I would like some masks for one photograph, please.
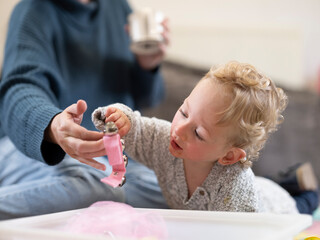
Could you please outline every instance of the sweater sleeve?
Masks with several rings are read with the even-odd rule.
[[[43,19],[48,17],[44,11],[33,10],[24,5],[25,1],[21,1],[15,8],[11,16],[5,49],[5,53],[2,77],[0,85],[0,107],[1,125],[5,133],[13,142],[20,151],[31,158],[51,164],[55,164],[61,161],[65,154],[58,145],[46,143],[43,139],[45,130],[54,116],[62,111],[57,106],[57,100],[56,96],[59,95],[59,80],[61,80],[57,70],[52,44],[52,39],[50,39],[50,27],[43,23]]]
[[[128,107],[122,104],[115,104],[109,105],[119,109],[127,115],[131,122],[131,128],[127,135],[124,137],[125,143],[125,151],[127,156],[141,163],[154,170],[158,170],[165,165],[162,161],[165,159],[173,159],[168,150],[170,130],[171,123],[167,121],[154,118],[150,118],[141,116],[140,112],[134,111]],[[103,126],[99,122],[95,120],[95,116],[105,115],[105,112],[107,107],[99,108],[93,112],[92,119],[97,129],[102,130]]]

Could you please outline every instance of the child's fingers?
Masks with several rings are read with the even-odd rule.
[[[109,116],[117,111],[117,108],[113,107],[108,107],[105,112],[105,117],[108,118]]]
[[[115,123],[118,128],[119,129],[123,128],[127,123],[127,119],[125,115],[122,115],[122,116],[118,118],[115,122]]]
[[[110,122],[110,121],[114,122],[118,129],[119,133],[121,137],[127,134],[131,127],[131,124],[129,120],[125,114],[120,110],[116,108],[111,107],[106,110],[106,116],[105,122]]]
[[[119,112],[121,112],[120,110],[114,107],[109,107],[111,108],[107,108],[106,113],[105,112],[106,119],[112,117],[110,118],[114,118],[115,121],[118,117],[119,119]]]
[[[128,116],[123,115],[122,117],[118,119],[115,123],[118,128],[118,132],[120,135],[120,137],[122,137],[126,135],[129,131],[131,127],[131,124],[128,118],[126,117]]]
[[[119,132],[120,137],[122,137],[126,135],[127,135],[127,134],[131,128],[131,124],[129,121],[129,123],[124,125],[123,127],[119,129],[118,134]]]
[[[117,109],[116,110],[116,111],[109,116],[105,121],[107,122],[109,121],[113,121],[117,127],[118,129],[118,131],[121,137],[127,134],[131,127],[131,124],[128,118],[121,110]],[[112,111],[111,109],[110,111]]]
[[[111,113],[112,114],[108,116],[105,120],[105,122],[111,122],[109,121],[116,122],[120,117],[121,119],[121,113],[118,109],[118,111]]]

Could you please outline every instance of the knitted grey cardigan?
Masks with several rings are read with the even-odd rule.
[[[156,175],[163,194],[170,208],[179,209],[222,211],[255,212],[268,211],[268,209],[260,200],[261,198],[256,183],[254,174],[250,168],[244,169],[240,163],[226,166],[220,164],[216,162],[211,171],[201,186],[197,188],[190,198],[188,196],[188,189],[185,177],[183,159],[176,158],[169,153],[170,133],[171,122],[154,118],[142,117],[138,111],[133,111],[127,106],[120,104],[111,105],[121,110],[127,115],[131,122],[131,128],[128,134],[124,137],[125,143],[125,151],[127,156],[138,161],[153,170]],[[97,129],[103,130],[104,122],[98,119],[97,116],[104,116],[106,107],[102,107],[95,110],[92,115],[92,119]]]

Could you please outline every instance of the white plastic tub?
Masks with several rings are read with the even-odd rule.
[[[140,211],[154,211],[163,217],[167,225],[170,240],[193,240],[197,239],[202,240],[208,239],[239,240],[292,240],[294,236],[312,224],[312,218],[308,215],[286,215],[254,213],[237,213],[219,212],[197,211],[173,210],[145,209],[137,209]],[[88,235],[84,235],[72,234],[61,230],[68,220],[81,210],[70,211],[39,216],[5,221],[0,221],[0,240],[72,240],[89,240],[112,239],[107,237]]]

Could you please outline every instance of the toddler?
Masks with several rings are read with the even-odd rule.
[[[164,196],[170,208],[179,209],[255,212],[266,211],[288,213],[297,213],[295,202],[285,190],[269,180],[265,179],[257,179],[250,168],[252,161],[258,158],[259,152],[263,147],[270,134],[276,130],[278,125],[283,119],[281,114],[287,104],[287,97],[282,89],[276,87],[270,79],[259,72],[252,65],[235,62],[230,62],[220,67],[211,69],[199,82],[175,114],[172,123],[155,118],[142,117],[138,111],[133,111],[125,105],[117,104],[96,109],[92,116],[95,126],[102,132],[105,122],[114,121],[119,130],[119,134],[126,142],[126,155],[144,164],[155,171]]]

